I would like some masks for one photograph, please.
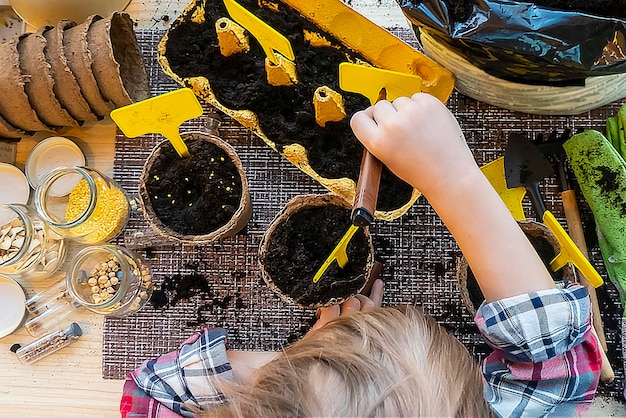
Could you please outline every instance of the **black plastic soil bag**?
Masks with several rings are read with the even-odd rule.
[[[596,16],[579,12],[553,10],[529,3],[501,0],[473,0],[463,19],[456,21],[451,12],[452,0],[430,0],[418,1],[398,0],[404,14],[417,28],[423,28],[434,38],[477,67],[496,77],[520,83],[550,85],[581,85],[587,77],[613,74],[626,72],[626,20]]]

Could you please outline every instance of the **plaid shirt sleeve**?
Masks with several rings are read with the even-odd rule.
[[[224,396],[215,386],[216,379],[233,380],[232,370],[226,354],[225,340],[226,330],[219,328],[204,330],[195,334],[183,343],[180,349],[151,360],[147,360],[136,370],[128,375],[123,391],[120,407],[122,417],[148,417],[152,418],[193,417],[196,413],[224,404]]]
[[[517,296],[481,305],[474,319],[487,342],[495,350],[483,362],[484,395],[494,412],[501,416],[569,416],[580,415],[587,411],[593,400],[598,383],[601,364],[601,358],[597,341],[591,331],[590,299],[586,289],[576,283],[559,282],[557,288]]]

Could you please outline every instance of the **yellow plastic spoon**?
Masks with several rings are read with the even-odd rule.
[[[185,121],[201,116],[204,110],[191,89],[183,88],[113,110],[110,114],[111,118],[128,138],[132,138],[149,133],[159,133],[169,140],[178,154],[182,157],[190,157],[186,144],[179,134],[179,125]]]

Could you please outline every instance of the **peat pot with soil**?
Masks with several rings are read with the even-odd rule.
[[[374,249],[371,236],[367,229],[361,228],[355,233],[347,247],[348,263],[341,269],[334,261],[316,284],[312,280],[315,274],[341,239],[349,227],[351,210],[339,196],[330,195],[310,195],[298,196],[291,200],[275,218],[266,232],[260,245],[259,258],[261,274],[268,286],[284,301],[307,308],[317,308],[342,302],[358,293],[365,287],[374,263]]]
[[[187,145],[191,156],[187,158],[180,157],[169,141],[163,141],[156,146],[144,165],[139,184],[139,192],[140,200],[145,216],[151,227],[167,239],[192,244],[202,244],[212,242],[221,238],[231,236],[242,230],[250,219],[252,208],[246,177],[241,161],[233,148],[217,136],[196,132],[181,134]]]
[[[524,221],[517,221],[521,228],[526,235],[555,281],[563,280],[576,281],[576,276],[574,268],[569,262],[561,269],[555,272],[550,269],[550,262],[556,255],[560,253],[560,247],[555,237],[552,233],[544,224],[530,220]],[[464,305],[473,316],[480,305],[484,301],[484,297],[473,274],[465,258],[461,257],[457,265],[457,269],[456,278],[462,300]]]

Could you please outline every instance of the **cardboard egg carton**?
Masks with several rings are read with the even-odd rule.
[[[355,11],[338,0],[327,0],[312,2],[301,0],[275,0],[277,1],[239,2],[258,16],[269,13],[280,13],[287,9],[294,11],[316,28],[313,32],[303,34],[311,45],[336,46],[354,53],[358,62],[384,69],[417,75],[422,78],[422,90],[431,94],[445,102],[451,94],[454,84],[451,74],[432,60]],[[180,26],[186,24],[202,25],[207,30],[215,30],[219,45],[219,53],[224,56],[231,54],[247,54],[253,42],[250,35],[229,18],[228,13],[214,15],[208,11],[216,8],[215,4],[203,0],[190,3],[173,24],[158,46],[158,59],[163,71],[180,84],[192,88],[197,95],[250,130],[297,167],[351,204],[355,197],[356,180],[347,175],[336,178],[328,178],[321,175],[311,167],[307,150],[298,143],[279,145],[262,130],[258,115],[248,109],[233,109],[223,103],[212,88],[212,75],[182,76],[172,69],[167,50],[170,34]],[[324,127],[325,118],[329,121],[350,118],[351,114],[342,114],[341,97],[335,99],[335,93],[341,96],[342,92],[323,87],[321,98],[317,91],[311,98],[317,111],[316,119],[319,126]],[[283,88],[297,85],[299,76],[288,60],[283,60],[277,65],[265,65],[269,85],[279,85]],[[404,214],[421,194],[414,189],[411,197],[399,208],[387,211],[376,211],[376,218],[389,220],[394,219]],[[274,27],[279,32],[289,39],[288,28]],[[231,28],[229,37],[219,33]],[[296,60],[300,51],[295,50]]]

